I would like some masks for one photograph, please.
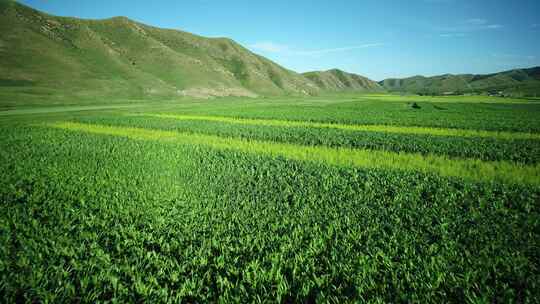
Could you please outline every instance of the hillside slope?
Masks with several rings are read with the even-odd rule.
[[[529,96],[540,95],[540,67],[526,69],[519,69],[485,75],[474,75],[470,74],[456,75],[445,75],[430,77],[417,76],[401,79],[387,79],[380,82],[379,84],[389,91],[425,94],[464,93],[494,93],[503,92],[504,95],[520,95]]]
[[[182,31],[161,29],[139,23],[123,17],[100,20],[88,20],[51,16],[9,0],[0,0],[0,85],[3,93],[12,92],[43,95],[108,96],[139,97],[156,96],[180,96],[185,95],[201,97],[234,95],[239,96],[278,95],[305,95],[317,93],[318,88],[300,74],[288,70],[262,57],[252,53],[232,40],[223,38],[205,38]]]
[[[359,75],[345,72],[338,69],[334,69],[326,71],[318,71],[303,73],[303,75],[314,83],[322,90],[331,92],[354,91],[375,91],[382,90],[382,88],[378,83],[367,78]]]

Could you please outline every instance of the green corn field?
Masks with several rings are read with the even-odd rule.
[[[115,106],[46,107],[35,109],[7,109],[0,116],[0,302],[96,303],[101,302],[177,303],[238,302],[285,302],[464,303],[535,303],[540,296],[540,102],[482,101],[480,97],[425,98],[369,95],[356,97],[251,99],[237,98],[140,103]],[[415,101],[420,109],[409,107]]]

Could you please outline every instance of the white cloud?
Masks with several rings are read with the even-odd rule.
[[[355,50],[384,46],[384,43],[373,43],[358,45],[343,47],[321,49],[309,50],[302,50],[294,49],[286,45],[280,44],[269,41],[265,41],[252,44],[249,47],[255,50],[264,52],[273,53],[279,53],[289,55],[305,56],[322,55],[330,53],[339,52],[343,52]]]

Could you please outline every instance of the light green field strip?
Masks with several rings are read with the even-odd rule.
[[[479,130],[453,129],[422,127],[392,126],[388,125],[355,125],[332,123],[327,123],[300,121],[257,119],[237,118],[213,116],[181,115],[160,114],[142,114],[146,116],[182,120],[206,121],[227,123],[249,125],[254,125],[280,127],[296,127],[319,128],[329,128],[345,130],[358,131],[378,132],[404,134],[415,134],[439,136],[468,137],[484,137],[500,139],[540,139],[540,134],[535,133],[515,132],[502,132]]]
[[[137,128],[119,127],[68,122],[62,122],[47,125],[52,127],[77,132],[82,132],[107,135],[120,136],[136,140],[153,140],[211,147],[217,149],[225,149],[271,156],[278,156],[295,160],[320,162],[332,165],[366,168],[374,168],[408,170],[434,173],[443,176],[458,177],[480,181],[497,181],[511,183],[520,183],[540,185],[540,164],[530,166],[501,161],[497,162],[489,162],[473,159],[451,159],[441,156],[433,155],[424,156],[419,154],[399,153],[358,149],[340,148],[332,148],[321,146],[308,146],[262,141],[251,141],[240,139],[220,137],[216,136]]]

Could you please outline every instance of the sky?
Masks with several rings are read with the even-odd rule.
[[[209,37],[227,37],[289,69],[299,72],[337,68],[379,80],[392,77],[468,73],[485,74],[516,68],[540,66],[540,0],[354,0],[274,0],[270,1],[242,0],[152,0],[20,0],[19,2],[54,15],[95,19],[123,16],[154,26],[182,30]]]

